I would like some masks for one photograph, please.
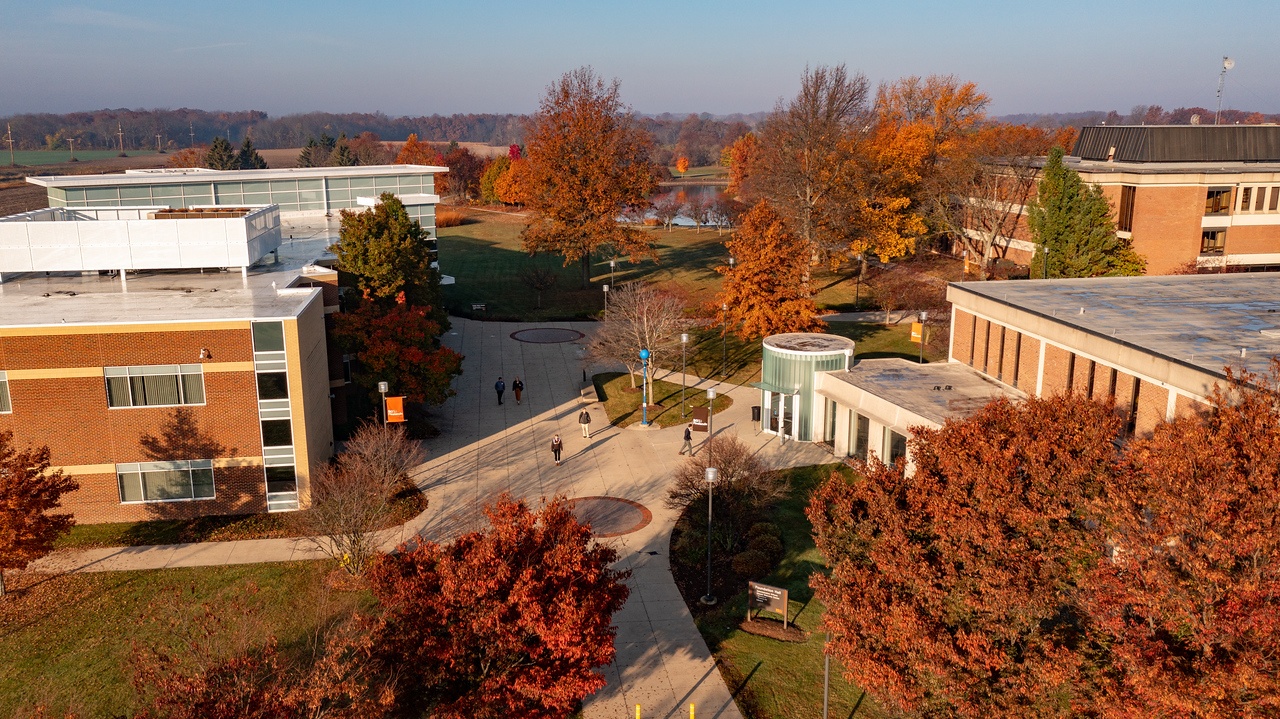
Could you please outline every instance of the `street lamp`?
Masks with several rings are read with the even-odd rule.
[[[711,545],[712,537],[711,533],[712,527],[712,489],[718,478],[718,468],[708,467],[705,470],[705,479],[707,483],[708,501],[707,544],[707,585],[706,594],[699,600],[703,605],[711,606],[718,602],[711,592]]]
[[[608,308],[608,294],[610,289],[610,285],[606,284],[602,287],[604,294],[604,302],[606,313]]]
[[[688,333],[682,333],[680,337],[682,349],[682,389],[681,416],[683,420],[686,414],[685,395],[687,383],[686,364],[686,353],[689,337]]]
[[[727,304],[722,304],[722,377],[728,377],[727,368]]]
[[[714,404],[714,400],[716,396],[716,392],[714,388],[708,388],[707,392],[708,406],[708,443],[714,436],[713,426]]]
[[[615,283],[614,275],[616,262],[613,258],[609,262],[610,270],[610,274],[611,284]]]
[[[648,426],[647,413],[648,397],[647,370],[648,360],[651,352],[647,349],[641,349],[639,352],[639,357],[642,362],[643,371],[642,382],[642,426]]]
[[[925,343],[925,323],[927,320],[928,312],[923,310],[918,313],[919,320],[921,325],[920,350],[919,363],[923,365],[923,351]]]
[[[381,396],[381,417],[383,426],[385,426],[387,422],[386,409],[386,395],[389,390],[388,382],[384,381],[380,381],[378,384],[378,390]]]

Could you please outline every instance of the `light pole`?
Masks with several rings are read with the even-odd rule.
[[[722,377],[728,377],[727,368],[727,304],[722,304]]]
[[[685,395],[687,383],[686,366],[687,344],[689,337],[688,333],[682,333],[680,338],[682,349],[682,385],[681,418],[685,419],[686,409],[685,405],[686,399]]]
[[[640,349],[639,356],[642,362],[643,373],[642,378],[642,426],[648,426],[647,414],[648,394],[647,366],[650,355],[649,349]]]
[[[919,363],[923,365],[923,351],[925,343],[925,323],[929,312],[921,310],[918,314],[921,326],[920,348]]]
[[[718,602],[711,592],[711,585],[712,577],[711,573],[712,509],[712,492],[714,484],[718,478],[718,468],[708,467],[705,470],[705,478],[707,483],[708,501],[707,544],[707,585],[706,594],[699,600],[703,605],[711,606]]]
[[[609,262],[610,270],[610,274],[611,284],[615,284],[615,279],[614,277],[616,260],[612,259]]]
[[[606,284],[603,285],[604,299],[604,306],[606,313],[608,309],[608,294],[610,289],[610,285]]]
[[[708,406],[708,444],[714,436],[713,426],[714,404],[714,400],[716,396],[716,392],[714,388],[708,388],[707,392]]]
[[[380,381],[378,384],[378,390],[382,398],[381,401],[380,415],[382,420],[382,425],[386,426],[386,407],[385,398],[389,388],[388,383],[384,381]]]

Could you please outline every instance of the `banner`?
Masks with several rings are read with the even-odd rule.
[[[404,410],[404,396],[385,397],[386,419],[387,423],[397,423],[406,421]]]
[[[707,432],[710,413],[708,407],[691,407],[692,425],[692,431],[699,432]]]
[[[923,324],[919,322],[912,322],[911,327],[910,342],[920,343],[922,341],[923,333]]]

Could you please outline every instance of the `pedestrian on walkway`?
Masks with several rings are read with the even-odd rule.
[[[494,386],[496,392],[498,405],[503,405],[503,396],[506,386],[501,376],[500,375]]]
[[[555,461],[556,466],[561,466],[561,454],[563,447],[563,442],[561,438],[558,434],[555,434],[551,443],[551,447]]]
[[[512,386],[513,392],[519,406],[521,403],[522,393],[524,388],[524,384],[517,375],[513,381]]]
[[[590,437],[590,431],[591,415],[585,408],[579,415],[578,420],[582,431],[582,435],[585,439]]]
[[[692,444],[692,422],[684,428],[683,439],[683,443],[679,454],[683,456],[687,450],[692,457],[694,451]]]

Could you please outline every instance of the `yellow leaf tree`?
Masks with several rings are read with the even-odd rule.
[[[683,176],[689,170],[689,158],[682,156],[677,158],[676,163],[676,170]]]
[[[716,301],[726,307],[726,324],[744,339],[786,332],[820,331],[825,325],[817,316],[817,308],[811,298],[807,280],[810,252],[808,243],[789,230],[781,215],[765,201],[760,201],[744,217],[738,230],[726,245],[736,262],[734,267],[720,266],[716,270],[725,277]]]

